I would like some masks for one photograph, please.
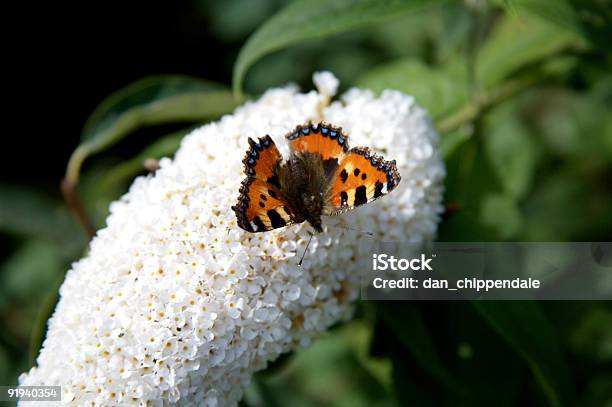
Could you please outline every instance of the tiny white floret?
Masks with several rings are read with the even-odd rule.
[[[320,94],[325,96],[332,97],[336,95],[339,84],[339,80],[331,72],[327,71],[321,71],[313,74],[313,81],[317,89]]]

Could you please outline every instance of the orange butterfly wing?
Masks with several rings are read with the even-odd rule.
[[[278,167],[282,161],[282,157],[274,142],[268,135],[260,139],[257,142],[249,138],[250,148],[247,152],[243,162],[245,166],[244,171],[248,177],[242,182],[239,192],[238,203],[231,208],[236,214],[239,227],[249,232],[263,232],[300,222],[294,217],[294,212],[279,188],[277,174]]]
[[[298,154],[307,153],[320,154],[324,161],[336,159],[339,163],[348,150],[348,136],[344,133],[340,127],[336,127],[323,123],[314,125],[310,123],[309,124],[297,126],[294,130],[286,135],[291,151]]]
[[[238,221],[238,225],[243,229],[250,232],[263,232],[286,226],[291,224],[298,223],[294,217],[294,213],[291,207],[278,188],[273,185],[256,178],[248,178],[244,180],[240,189],[240,195],[237,205],[232,208],[236,214]]]
[[[400,183],[401,177],[397,169],[395,161],[386,161],[380,156],[374,154],[367,148],[357,147],[350,150],[342,160],[333,177],[330,191],[328,215],[334,215],[352,209],[357,206],[363,205],[389,193]]]
[[[274,142],[268,134],[264,138],[259,138],[257,142],[250,138],[248,140],[250,147],[243,160],[245,174],[249,177],[257,178],[266,181],[274,183],[274,179],[276,172],[276,168],[282,160],[282,157]]]

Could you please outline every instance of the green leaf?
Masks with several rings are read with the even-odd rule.
[[[506,194],[510,197],[519,200],[528,193],[532,185],[540,154],[540,145],[535,141],[535,137],[521,121],[511,105],[509,109],[501,109],[487,118],[484,141],[486,154]]]
[[[217,117],[234,109],[237,103],[229,91],[218,85],[200,79],[183,76],[156,76],[137,81],[107,98],[87,121],[82,136],[82,142],[72,155],[67,170],[67,178],[75,184],[78,180],[81,165],[88,156],[99,152],[111,146],[138,128],[168,123],[187,122],[194,123]]]
[[[612,117],[608,112],[612,109],[612,76],[608,76],[597,81],[592,85],[592,89],[587,92],[578,93],[574,91],[558,89],[544,90],[535,96],[540,100],[536,100],[531,103],[543,103],[549,99],[555,102],[547,104],[536,117],[538,133],[552,153],[560,155],[565,159],[587,160],[592,163],[605,160],[606,150],[606,137],[611,138],[610,124]],[[604,165],[603,161],[600,165]]]
[[[11,369],[12,365],[8,352],[4,348],[4,347],[0,345],[0,379],[2,383],[10,383],[9,380],[14,380],[14,378],[9,376],[9,373]]]
[[[446,161],[447,173],[445,197],[448,202],[458,204],[459,208],[457,214],[451,216],[451,220],[462,213],[467,213],[473,222],[480,212],[481,201],[483,197],[492,194],[499,193],[501,188],[499,181],[486,154],[482,137],[477,133],[469,143],[462,143],[457,152]],[[461,228],[465,232],[473,228],[475,232],[483,232],[479,224],[472,224],[472,228],[464,228],[465,224],[457,230],[458,234],[446,237],[454,240],[465,241],[465,238],[461,238]],[[471,235],[470,239],[476,238],[475,234]],[[463,219],[469,222],[469,218]],[[485,235],[479,238],[484,239]]]
[[[408,353],[418,362],[420,366],[434,378],[451,390],[456,392],[460,392],[459,388],[442,362],[438,355],[434,344],[422,317],[414,305],[408,302],[394,302],[390,305],[384,303],[379,305],[381,316],[385,323],[398,339]]]
[[[63,274],[66,260],[57,249],[57,247],[48,242],[35,239],[31,239],[22,245],[6,260],[0,266],[0,284],[5,295],[26,301],[32,302],[32,298],[39,298],[42,293],[46,293],[50,284]]]
[[[193,127],[188,127],[161,137],[150,144],[133,158],[127,161],[122,163],[117,167],[109,172],[109,176],[112,182],[124,181],[127,178],[131,178],[139,172],[134,172],[137,168],[140,172],[142,170],[144,161],[151,158],[156,159],[173,156],[180,146],[182,139],[195,128]]]
[[[374,334],[372,326],[357,322],[353,322],[351,326],[352,328],[351,335],[348,340],[354,350],[355,356],[362,368],[366,370],[373,377],[388,391],[392,388],[391,378],[392,366],[388,359],[370,357],[370,347]]]
[[[476,64],[477,85],[487,88],[498,83],[503,79],[520,68],[543,59],[559,51],[576,42],[576,35],[540,19],[525,15],[518,17],[507,16],[495,25],[493,31],[478,53]]]
[[[308,347],[296,350],[284,368],[272,375],[259,373],[255,378],[256,388],[252,388],[249,400],[257,405],[300,406],[330,405],[339,406],[390,406],[387,391],[379,381],[379,377],[372,375],[371,370],[364,367],[355,353],[355,347],[360,347],[368,335],[362,323],[356,321],[338,327],[333,332],[318,339]]]
[[[578,325],[571,334],[570,341],[570,345],[575,354],[604,363],[612,363],[612,332],[609,328],[612,324],[612,310],[594,303],[588,313],[583,313]]]
[[[0,184],[0,231],[17,235],[21,237],[42,239],[57,244],[65,255],[73,256],[84,246],[83,234],[71,217],[67,209],[61,202],[42,192],[30,187],[4,184]]]
[[[223,85],[193,77],[176,75],[146,77],[130,84],[112,94],[103,100],[87,120],[82,133],[82,140],[94,138],[97,134],[111,127],[120,116],[130,109],[171,97],[193,93],[219,91],[226,90]]]
[[[439,398],[441,392],[435,392],[423,385],[423,383],[415,383],[415,381],[424,379],[414,377],[414,373],[410,368],[408,352],[398,346],[391,349],[395,356],[393,361],[392,370],[392,375],[395,400],[398,406],[410,405],[422,407],[436,406],[440,405]]]
[[[550,405],[559,406],[567,404],[572,392],[569,386],[569,373],[563,355],[559,337],[536,302],[522,301],[475,301],[471,303],[484,318],[517,353],[523,358]]]
[[[431,313],[430,323],[436,328],[436,340],[444,350],[445,361],[453,376],[460,384],[466,396],[462,402],[448,394],[444,395],[447,402],[439,405],[456,406],[484,406],[513,407],[519,405],[527,371],[520,357],[512,349],[467,301],[452,301],[423,304],[423,309]]]
[[[461,146],[471,138],[474,132],[473,126],[462,126],[462,127],[448,134],[443,135],[440,142],[440,150],[445,161],[449,159]]]
[[[524,224],[524,217],[519,208],[516,201],[513,197],[503,194],[495,194],[483,197],[481,206],[480,219],[481,223],[485,226],[490,227],[495,230],[497,238],[503,240],[514,238],[521,232]]]
[[[609,162],[612,162],[612,117],[607,115],[605,122],[605,126],[603,134],[603,139],[602,137],[604,147],[604,151],[607,156]]]
[[[459,2],[453,2],[437,8],[430,8],[418,13],[409,13],[392,20],[387,20],[382,24],[378,24],[362,31],[368,38],[367,43],[375,46],[377,51],[381,50],[388,59],[408,57],[421,57],[428,60],[445,61],[448,57],[456,55],[465,36],[462,29],[467,27],[467,9]],[[372,49],[363,46],[360,48],[371,53]],[[432,40],[436,41],[435,49],[431,50]],[[431,56],[431,52],[435,52],[435,56]],[[452,15],[452,19],[447,17]]]
[[[20,304],[19,309],[22,314],[19,319],[20,323],[10,325],[6,331],[16,337],[30,338],[31,364],[36,356],[46,329],[46,324],[55,306],[59,281],[63,281],[64,273],[68,265],[67,259],[59,252],[54,244],[34,238],[23,244],[6,259],[0,266],[0,298],[5,298],[15,304]],[[47,310],[41,315],[40,308]],[[49,297],[56,298],[50,301]]]
[[[441,3],[443,0],[428,1],[420,0],[298,0],[291,3],[261,26],[248,40],[241,50],[234,67],[233,78],[233,88],[236,95],[241,95],[243,81],[247,71],[253,64],[264,56],[273,52],[301,42],[317,38],[324,38],[328,36],[389,19],[407,12],[415,12],[424,8]]]
[[[521,15],[523,11],[555,24],[564,29],[570,30],[582,36],[598,46],[608,50],[612,50],[610,39],[612,35],[612,13],[609,3],[602,1],[564,0],[506,0],[504,4],[507,10],[514,15]]]
[[[371,89],[378,93],[386,89],[392,89],[399,90],[407,94],[414,96],[417,102],[428,110],[431,116],[435,118],[452,111],[456,109],[466,101],[468,96],[466,64],[450,63],[442,67],[431,67],[414,58],[406,58],[389,64],[376,67],[365,74],[357,80],[357,86]]]
[[[578,176],[566,169],[562,170],[555,169],[552,173],[548,173],[547,177],[541,181],[530,197],[524,202],[524,211],[526,215],[526,224],[525,239],[537,241],[585,241],[592,240],[593,236],[599,236],[604,242],[609,236],[609,231],[612,226],[612,213],[609,209],[612,205],[612,199],[609,188],[604,183],[596,189],[587,181],[594,176]]]

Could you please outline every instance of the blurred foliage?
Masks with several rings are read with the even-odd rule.
[[[85,124],[82,134],[82,142],[72,155],[67,168],[66,179],[74,183],[78,182],[81,165],[87,156],[100,152],[110,147],[139,128],[169,123],[196,122],[217,117],[233,109],[237,104],[231,95],[223,86],[196,78],[172,75],[145,78],[124,88],[105,99],[89,118]]]
[[[268,87],[291,81],[309,87],[312,71],[326,68],[339,75],[343,87],[362,86],[377,92],[390,87],[410,94],[430,112],[441,135],[441,147],[447,168],[445,203],[452,209],[438,230],[440,241],[532,240],[537,241],[610,241],[612,226],[612,64],[611,54],[612,6],[608,0],[499,0],[495,1],[355,0],[281,0],[205,2],[195,0],[191,11],[207,17],[213,37],[220,43],[243,42],[233,70],[233,93],[256,95]],[[332,330],[311,346],[282,358],[256,377],[243,402],[244,406],[541,405],[555,406],[570,405],[599,406],[612,404],[612,307],[608,302],[485,302],[359,303],[355,321]],[[231,111],[240,101],[233,96],[229,86],[186,76],[168,75],[142,79],[106,98],[83,127],[82,142],[71,158],[67,173],[96,228],[103,227],[109,203],[125,193],[133,177],[145,174],[144,161],[173,155],[188,129]],[[69,265],[86,251],[85,239],[56,193],[33,186],[0,184],[0,238],[6,243],[0,270],[0,384],[12,384],[31,362],[27,356],[30,342],[35,355],[54,305],[57,287]],[[144,128],[157,132],[131,159],[116,159],[112,149],[141,134]],[[219,54],[220,61],[236,56]]]

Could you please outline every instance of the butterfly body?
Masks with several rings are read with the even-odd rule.
[[[321,216],[330,209],[325,207],[325,203],[329,201],[329,195],[330,191],[329,182],[330,175],[326,173],[324,161],[320,155],[311,153],[292,153],[289,159],[286,163],[281,163],[278,169],[280,188],[290,205],[296,209],[295,223],[300,223],[307,220],[317,232],[322,232],[321,220]]]
[[[322,123],[315,125],[310,123],[296,128],[286,136],[291,152],[288,160],[284,161],[271,138],[267,136],[256,141],[249,139],[250,148],[243,161],[247,177],[242,184],[237,204],[232,208],[236,214],[239,227],[250,232],[262,232],[306,221],[318,232],[323,232],[321,216],[338,214],[376,199],[390,192],[402,180],[393,161],[386,161],[381,157],[373,154],[366,148],[348,148],[348,136],[339,128]]]

